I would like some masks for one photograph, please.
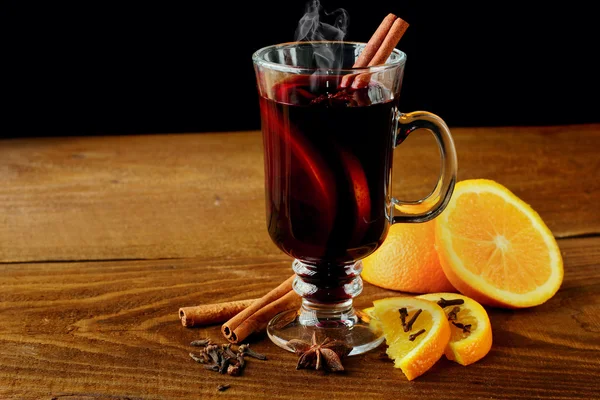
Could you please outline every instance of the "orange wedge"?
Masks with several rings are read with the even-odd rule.
[[[427,371],[441,358],[450,339],[450,327],[444,310],[434,302],[412,297],[392,297],[374,301],[374,313],[383,331],[388,348],[386,352],[390,358],[394,360],[394,366],[402,370],[408,380],[413,380]],[[409,330],[405,332],[401,317],[401,309],[407,311],[404,320],[407,326],[418,312],[418,315]]]
[[[488,315],[485,309],[477,302],[465,296],[454,293],[433,293],[419,296],[417,297],[438,303],[438,305],[443,306],[445,301],[462,300],[464,304],[447,305],[444,310],[450,322],[451,338],[445,350],[446,358],[465,366],[480,360],[489,353],[492,345],[492,330]]]
[[[465,295],[483,304],[511,308],[531,307],[544,303],[556,293],[563,281],[563,262],[556,240],[539,215],[527,204],[499,183],[490,180],[474,179],[459,182],[456,186],[452,198],[444,212],[436,220],[436,246],[443,270],[451,284]]]

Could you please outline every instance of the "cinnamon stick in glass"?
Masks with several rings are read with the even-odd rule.
[[[382,22],[369,41],[353,65],[354,68],[361,68],[383,64],[385,63],[409,26],[407,22],[393,14],[389,14]],[[370,80],[371,74],[367,73],[356,75],[345,75],[342,79],[340,86],[345,87],[352,85],[353,89],[366,86]]]

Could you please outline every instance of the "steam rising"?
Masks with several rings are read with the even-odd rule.
[[[321,21],[320,13],[322,9],[319,0],[314,0],[306,5],[306,14],[300,20],[295,35],[295,40],[300,41],[307,40],[311,41],[324,40],[342,40],[345,36],[348,23],[348,13],[344,9],[340,8],[330,13],[323,11],[324,16],[335,23],[331,24]]]
[[[295,41],[342,41],[345,37],[349,19],[347,11],[341,8],[339,8],[329,13],[323,10],[319,0],[313,0],[307,4],[305,14],[300,20],[295,33]],[[330,45],[315,45],[313,57],[318,68],[333,68],[342,61],[338,60],[336,63],[335,51],[338,46]]]

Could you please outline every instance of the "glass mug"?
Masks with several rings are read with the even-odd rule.
[[[383,336],[369,329],[368,318],[353,308],[353,298],[362,291],[361,259],[372,253],[383,243],[391,224],[426,222],[441,213],[450,199],[456,180],[457,160],[451,133],[442,118],[425,111],[400,113],[398,105],[406,55],[395,48],[384,65],[361,68],[351,68],[366,43],[324,41],[320,42],[296,42],[273,45],[261,49],[252,54],[259,96],[264,152],[266,217],[268,232],[273,242],[285,253],[294,258],[292,268],[296,275],[293,288],[302,298],[301,309],[282,312],[272,319],[267,328],[270,339],[280,347],[292,351],[287,342],[294,338],[310,343],[314,332],[319,340],[330,338],[343,341],[352,349],[350,355],[360,354],[376,347],[383,341]],[[428,130],[436,137],[442,160],[441,174],[435,188],[427,198],[416,201],[401,201],[391,196],[393,150],[412,132],[421,128]],[[356,89],[351,86],[354,81],[360,83]]]

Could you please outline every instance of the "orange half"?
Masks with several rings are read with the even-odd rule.
[[[563,280],[563,262],[556,240],[539,215],[527,204],[499,183],[490,180],[474,179],[459,182],[456,186],[452,198],[444,212],[436,220],[436,246],[443,270],[452,285],[465,295],[483,304],[511,308],[531,307],[544,303],[556,293]]]

